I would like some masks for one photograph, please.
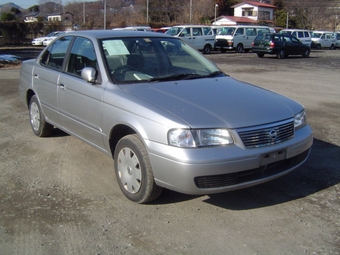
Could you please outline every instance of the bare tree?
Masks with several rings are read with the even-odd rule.
[[[291,24],[299,28],[312,29],[330,29],[332,24],[334,24],[335,16],[336,18],[335,12],[337,6],[339,1],[329,0],[318,1],[316,0],[285,0],[285,6],[291,21],[296,21]],[[334,25],[332,28],[334,29]]]

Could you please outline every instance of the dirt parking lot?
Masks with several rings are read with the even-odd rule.
[[[283,94],[299,101],[306,107],[309,122],[313,129],[315,137],[312,152],[308,161],[300,168],[277,180],[251,188],[222,194],[207,196],[189,196],[166,190],[159,199],[148,205],[141,205],[128,201],[121,193],[114,177],[113,160],[84,143],[58,130],[49,138],[37,138],[31,130],[28,119],[28,111],[18,98],[19,68],[0,69],[0,255],[32,255],[89,254],[93,255],[120,254],[290,254],[340,255],[340,50],[312,51],[310,58],[290,58],[281,60],[274,57],[257,58],[256,54],[216,53],[207,56],[223,70],[236,78]]]

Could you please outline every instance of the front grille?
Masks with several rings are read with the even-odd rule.
[[[285,141],[294,137],[294,120],[290,120],[286,121],[269,125],[262,126],[251,129],[247,129],[237,130],[238,133],[244,144],[247,148],[254,148],[266,146],[279,143]]]

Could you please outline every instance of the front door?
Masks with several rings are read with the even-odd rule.
[[[77,37],[72,47],[68,64],[66,68],[66,73],[60,76],[58,94],[58,105],[63,126],[72,134],[81,138],[99,148],[104,148],[103,142],[101,125],[102,121],[101,108],[102,110],[102,98],[104,90],[104,84],[92,84],[87,82],[81,78],[81,72],[84,67],[92,67],[97,69],[97,57],[92,43],[89,39],[81,37]]]

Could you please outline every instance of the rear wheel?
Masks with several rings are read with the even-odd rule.
[[[156,185],[153,174],[151,165],[146,148],[139,137],[136,135],[129,135],[122,138],[117,144],[114,155],[114,165],[116,177],[121,190],[126,197],[132,201],[139,203],[147,203],[158,198],[162,192],[162,188]]]
[[[334,44],[333,43],[330,47],[331,50],[334,50],[335,48]]]
[[[283,59],[287,56],[286,55],[285,49],[281,49],[278,55],[277,56],[278,58]]]
[[[205,45],[203,51],[204,54],[210,54],[212,49],[213,48],[209,45]]]
[[[321,45],[319,44],[317,44],[316,47],[317,50],[321,50]]]
[[[263,58],[264,56],[264,54],[262,53],[257,53],[257,55],[259,58]]]
[[[41,137],[46,137],[51,135],[53,131],[54,126],[50,124],[45,121],[45,117],[42,112],[40,104],[36,96],[34,95],[31,99],[29,103],[29,114],[31,127],[35,135]]]
[[[238,44],[236,49],[237,53],[242,53],[243,51],[243,46],[240,42],[240,44]]]
[[[308,49],[306,49],[302,55],[305,59],[306,58],[309,57],[310,53],[310,50]]]

